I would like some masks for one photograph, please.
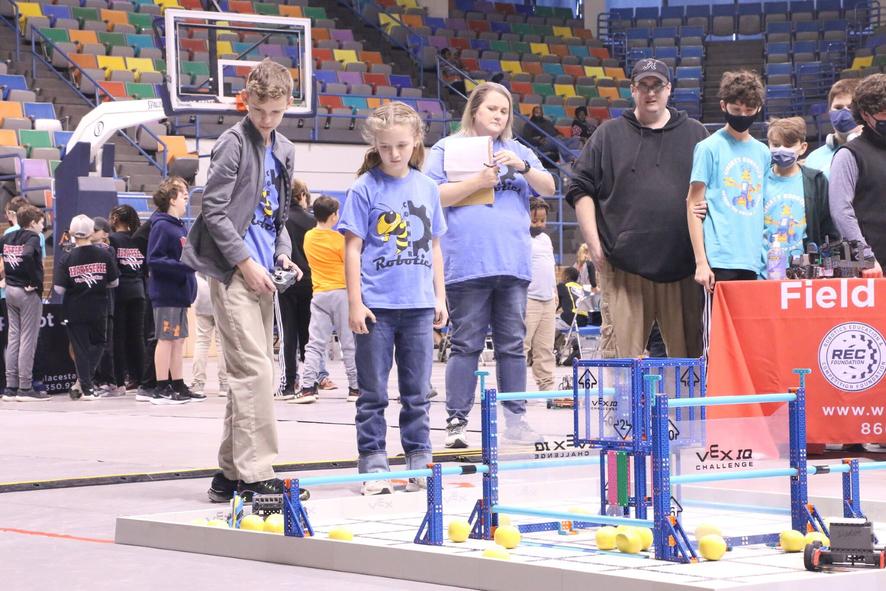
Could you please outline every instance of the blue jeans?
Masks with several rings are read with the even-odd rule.
[[[399,420],[401,442],[407,463],[407,469],[425,468],[432,460],[432,449],[429,436],[429,388],[433,356],[433,309],[372,309],[376,323],[367,322],[369,334],[355,334],[357,374],[360,394],[356,403],[356,423],[359,458],[358,469],[360,473],[388,471],[385,410],[388,405],[387,384],[394,357],[397,363],[401,410]]]
[[[497,389],[501,392],[526,392],[526,360],[524,352],[525,321],[528,281],[511,276],[492,276],[450,284],[446,288],[452,325],[450,357],[446,369],[446,402],[449,419],[467,420],[475,399],[477,379],[474,373],[477,369],[480,354],[483,350],[488,328],[492,327],[492,337],[496,362]],[[511,413],[505,413],[506,420],[520,420],[525,413],[526,401],[509,401],[502,404]]]

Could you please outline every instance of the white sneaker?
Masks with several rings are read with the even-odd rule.
[[[189,388],[192,392],[199,394],[204,394],[204,386],[203,382],[194,381]]]
[[[371,481],[364,481],[361,490],[361,495],[368,496],[386,494],[392,494],[393,490],[392,484],[390,480],[375,480]]]
[[[227,384],[220,384],[219,387],[218,392],[218,396],[221,397],[227,397],[228,395],[228,390],[229,388]]]
[[[533,444],[535,443],[544,442],[544,437],[533,430],[526,421],[521,419],[507,426],[504,432],[504,439],[512,442],[519,443]]]
[[[96,390],[89,392],[83,392],[81,399],[84,401],[95,401],[100,400],[101,394]]]
[[[420,477],[418,478],[409,478],[406,485],[405,490],[407,492],[416,492],[420,490],[427,490],[427,477]]]
[[[448,448],[468,448],[467,427],[467,422],[457,419],[450,419],[447,423],[447,434],[444,445]]]

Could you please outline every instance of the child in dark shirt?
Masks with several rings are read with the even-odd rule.
[[[107,320],[109,305],[108,290],[118,285],[119,272],[113,257],[108,249],[92,244],[90,239],[94,231],[94,221],[87,216],[80,214],[71,220],[70,233],[74,238],[75,246],[58,265],[53,283],[56,292],[63,295],[63,310],[68,336],[73,349],[79,387],[71,390],[71,399],[96,400],[100,397],[93,385],[93,378],[107,340]]]
[[[111,246],[115,248],[118,268],[120,272],[120,284],[116,289],[113,338],[114,342],[114,366],[116,387],[125,386],[127,390],[135,390],[142,381],[145,355],[144,328],[145,297],[144,274],[144,265],[146,253],[146,244],[138,241],[134,235],[141,225],[138,214],[132,206],[121,205],[111,209],[109,221],[112,231],[109,238]]]
[[[43,261],[40,237],[44,224],[44,212],[28,204],[16,212],[19,229],[5,235],[0,240],[0,249],[3,257],[2,274],[6,282],[6,295],[8,315],[8,343],[5,355],[7,389],[3,392],[3,400],[34,401],[49,400],[50,396],[44,392],[35,391],[32,386],[32,372],[42,309]]]
[[[117,387],[115,375],[113,342],[114,328],[114,318],[117,304],[116,300],[117,288],[109,290],[108,297],[109,302],[106,333],[107,339],[94,379],[96,390],[103,397],[117,397],[125,395],[125,387]],[[117,258],[116,250],[110,243],[111,228],[107,219],[102,217],[94,217],[94,232],[90,239],[93,244],[108,250],[116,262]]]

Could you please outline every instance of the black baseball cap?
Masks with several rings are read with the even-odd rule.
[[[665,83],[670,83],[670,68],[662,61],[650,58],[645,58],[636,62],[633,68],[631,76],[632,82],[636,82],[644,78],[652,76],[657,77]]]

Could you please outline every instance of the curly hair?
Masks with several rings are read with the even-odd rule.
[[[749,108],[762,108],[764,92],[763,85],[759,74],[749,70],[743,69],[736,71],[727,71],[722,76],[719,89],[718,98],[727,104],[733,104],[740,103]]]
[[[863,122],[862,114],[875,115],[886,110],[886,74],[873,74],[863,79],[857,86],[853,97],[852,108],[853,115],[856,121]]]

